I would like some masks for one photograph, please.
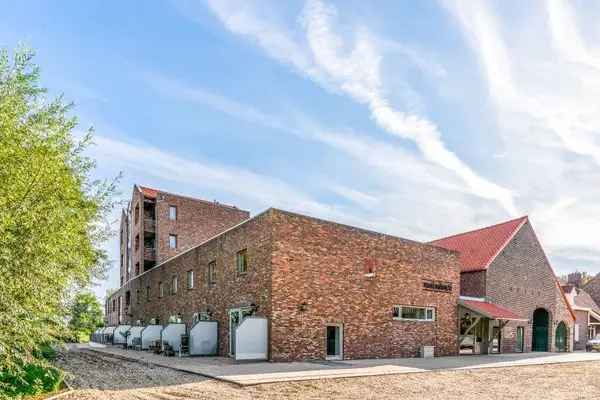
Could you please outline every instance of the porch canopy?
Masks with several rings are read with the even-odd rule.
[[[459,304],[472,312],[481,316],[492,320],[511,321],[527,321],[529,319],[523,318],[511,310],[507,308],[489,302],[476,300],[459,299]]]
[[[459,354],[487,354],[500,352],[501,331],[506,324],[510,321],[521,321],[525,322],[529,320],[522,317],[515,312],[505,307],[486,301],[482,298],[469,298],[461,297],[459,300],[459,322],[460,330],[458,344]]]

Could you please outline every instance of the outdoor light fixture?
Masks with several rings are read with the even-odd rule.
[[[308,305],[307,303],[303,302],[298,305],[298,310],[301,312],[307,311]]]

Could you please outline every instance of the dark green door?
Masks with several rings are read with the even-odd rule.
[[[533,351],[541,351],[543,352],[548,351],[548,325],[549,319],[548,312],[543,309],[536,309],[533,316],[532,348]]]
[[[567,330],[566,326],[564,322],[560,322],[556,329],[555,338],[555,343],[556,351],[557,351],[561,352],[566,351],[566,346]]]

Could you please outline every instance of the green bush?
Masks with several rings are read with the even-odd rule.
[[[26,396],[32,396],[50,392],[58,391],[61,387],[63,382],[64,376],[63,372],[58,369],[43,363],[30,363],[22,367],[21,371],[11,370],[4,370],[0,372],[0,399],[17,399]]]

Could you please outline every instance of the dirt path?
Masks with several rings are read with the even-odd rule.
[[[452,371],[360,378],[269,384],[242,388],[225,383],[178,371],[116,359],[85,351],[69,351],[58,359],[58,365],[70,373],[69,383],[76,391],[62,398],[68,400],[105,400],[155,399],[166,400],[191,399],[402,399],[426,400],[443,399],[469,400],[504,399],[600,399],[600,362],[591,362],[555,365],[548,365],[475,370],[471,371]]]

